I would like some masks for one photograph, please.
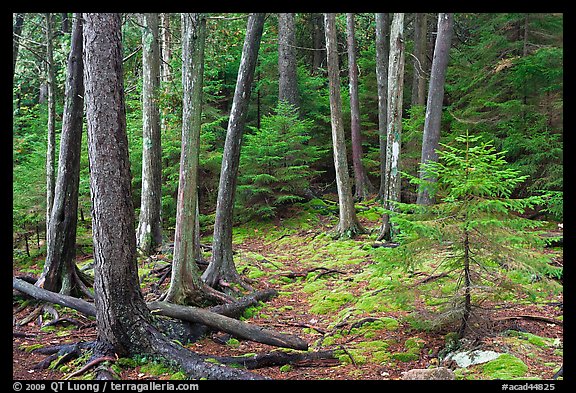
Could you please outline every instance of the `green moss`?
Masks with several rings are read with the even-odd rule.
[[[521,332],[513,330],[506,331],[507,336],[517,337],[521,339],[526,340],[533,345],[539,347],[543,347],[554,346],[554,339],[538,336],[528,332]]]
[[[486,363],[482,369],[483,373],[488,377],[492,379],[504,379],[502,380],[520,378],[525,376],[528,370],[528,366],[520,359],[510,354],[505,353],[499,356],[498,358]]]
[[[280,372],[288,372],[292,370],[294,368],[291,365],[287,364],[284,365],[279,368]]]
[[[27,345],[23,344],[19,346],[19,349],[29,353],[35,350],[36,349],[42,348],[45,346],[42,344],[37,343],[39,344],[35,344]]]
[[[158,376],[166,374],[171,374],[175,372],[169,367],[161,363],[154,361],[152,361],[141,366],[140,368],[140,372],[147,374]]]
[[[415,361],[419,359],[419,355],[412,352],[396,352],[391,355],[391,358],[402,362],[406,362]]]
[[[169,380],[184,380],[188,379],[187,375],[183,372],[180,371],[175,373],[170,376]]]
[[[327,314],[332,312],[336,312],[339,308],[352,301],[356,298],[353,294],[346,292],[341,292],[323,291],[325,290],[316,292],[314,296],[312,296],[311,301],[314,305],[310,308],[310,312],[317,314]]]
[[[235,338],[231,338],[226,342],[226,346],[227,345],[231,347],[235,348],[239,347],[240,343],[241,342],[237,339]]]

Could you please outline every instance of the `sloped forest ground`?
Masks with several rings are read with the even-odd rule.
[[[246,223],[234,229],[235,260],[239,272],[257,289],[274,288],[279,296],[247,310],[242,318],[252,324],[299,336],[310,344],[309,351],[336,350],[337,359],[304,362],[253,370],[272,379],[333,380],[400,379],[406,370],[444,365],[454,370],[457,379],[551,379],[563,364],[563,297],[561,281],[533,280],[508,271],[513,280],[524,284],[527,292],[510,294],[497,304],[483,303],[482,311],[469,323],[473,330],[461,341],[453,339],[456,326],[433,327],[420,316],[427,315],[433,321],[438,304],[454,289],[456,278],[439,274],[435,269],[444,250],[429,250],[430,262],[414,270],[407,270],[395,257],[396,248],[373,247],[376,233],[367,233],[353,240],[333,240],[328,233],[337,222],[337,205],[329,200],[318,199],[294,208],[282,219],[267,223]],[[47,358],[33,350],[45,346],[94,340],[96,336],[94,320],[72,310],[54,306],[63,322],[50,326],[51,315],[45,315],[41,322],[38,318],[22,325],[17,324],[34,309],[34,301],[14,301],[13,379],[63,379],[84,366],[89,353],[69,362],[42,370],[34,369],[35,364]],[[284,349],[239,339],[220,332],[216,332],[186,347],[203,354],[226,356],[267,353]],[[123,380],[154,379],[180,379],[183,375],[150,358],[117,359],[113,367]],[[164,268],[171,262],[170,246],[161,253],[139,261],[141,284],[146,300],[154,300],[168,286],[169,276],[158,286]],[[450,351],[474,349],[505,354],[489,362],[461,367],[454,361],[445,361]],[[91,274],[91,240],[88,221],[80,230],[78,264]],[[358,204],[360,221],[369,229],[378,228],[380,217],[376,204]],[[40,255],[26,264],[14,264],[14,275],[39,274],[43,261]],[[552,266],[563,266],[562,248],[547,248]],[[73,378],[92,378],[89,371]],[[202,243],[210,244],[211,238],[206,236]],[[203,253],[209,259],[209,249]]]

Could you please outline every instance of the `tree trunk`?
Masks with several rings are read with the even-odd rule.
[[[171,44],[170,21],[170,13],[160,13],[161,29],[161,82],[168,83],[171,79],[170,58],[171,60]]]
[[[311,22],[313,47],[312,54],[312,65],[311,74],[316,75],[322,66],[323,61],[326,57],[325,53],[325,45],[323,42],[324,35],[322,31],[323,31],[323,27],[322,14],[312,13],[310,17]]]
[[[198,177],[200,136],[202,105],[202,94],[204,59],[204,47],[206,35],[206,20],[204,15],[196,13],[191,14],[182,13],[182,75],[183,95],[182,148],[181,152],[176,224],[174,239],[174,252],[171,281],[166,300],[177,304],[193,304],[201,306],[219,300],[208,294],[215,292],[207,287],[200,278],[200,271],[196,263],[200,253],[199,243],[198,206]]]
[[[233,102],[230,114],[224,148],[217,200],[213,241],[212,260],[201,278],[212,287],[219,285],[221,280],[228,282],[241,282],[233,260],[232,249],[232,234],[234,199],[236,188],[241,144],[251,91],[264,22],[265,13],[256,13],[249,16],[247,26],[247,32],[244,43]]]
[[[24,23],[24,13],[17,13],[15,16],[15,21],[13,27],[13,79],[15,72],[15,67],[18,55],[19,49],[20,35],[21,35]]]
[[[358,91],[358,68],[356,60],[356,44],[354,18],[354,13],[347,13],[347,40],[348,58],[349,80],[350,103],[351,119],[351,131],[352,153],[353,166],[355,182],[355,199],[360,200],[366,199],[375,191],[368,177],[364,166],[362,162],[363,151],[362,146],[360,110]]]
[[[46,64],[48,107],[47,138],[46,171],[46,233],[49,229],[49,225],[54,197],[55,181],[55,121],[56,113],[55,90],[55,71],[53,55],[53,15],[50,13],[46,13],[46,41],[47,45],[46,50]]]
[[[429,87],[423,136],[421,163],[434,162],[438,162],[438,155],[436,151],[439,146],[441,121],[444,93],[444,87],[452,36],[453,22],[453,14],[449,13],[440,13],[438,19],[438,31],[434,53]],[[429,187],[421,185],[418,191],[417,204],[424,205],[430,205],[435,203],[435,198]],[[437,180],[421,170],[419,177],[427,182],[434,183]]]
[[[261,377],[251,373],[205,362],[200,356],[183,348],[165,337],[151,324],[152,316],[145,303],[139,285],[136,255],[135,219],[131,191],[131,177],[129,164],[123,84],[121,24],[121,14],[84,13],[84,71],[86,110],[88,134],[88,149],[91,172],[90,184],[91,188],[95,267],[95,304],[98,337],[94,350],[95,356],[112,355],[131,357],[136,354],[148,354],[161,357],[184,371],[190,378],[224,379],[261,379]]]
[[[142,91],[143,138],[142,161],[142,178],[141,201],[139,221],[136,233],[138,247],[144,254],[149,255],[162,243],[161,215],[162,159],[160,125],[160,117],[158,103],[158,97],[160,82],[159,26],[159,17],[157,13],[145,13],[142,17],[143,26],[142,37]]]
[[[425,96],[426,82],[426,78],[425,74],[426,70],[426,53],[427,17],[426,13],[416,13],[415,17],[414,38],[414,42],[413,75],[411,91],[411,105],[425,105],[426,95]]]
[[[329,86],[330,92],[331,123],[334,161],[339,202],[339,222],[335,230],[336,237],[353,237],[358,234],[364,232],[364,230],[357,219],[348,171],[345,137],[342,116],[342,102],[340,92],[340,86],[339,69],[337,47],[337,39],[334,13],[325,13],[324,16]]]
[[[402,110],[404,75],[404,39],[403,35],[404,23],[404,13],[395,13],[393,19],[391,27],[388,78],[387,138],[386,155],[386,185],[384,191],[383,203],[385,208],[389,210],[395,210],[391,201],[400,201],[400,158],[402,123]],[[385,239],[391,240],[393,233],[388,213],[384,213],[381,229],[377,240]]]
[[[46,260],[43,271],[36,285],[51,291],[59,291],[64,294],[71,294],[73,289],[82,289],[82,283],[78,281],[81,274],[77,269],[74,260],[77,222],[79,182],[82,129],[84,94],[82,52],[82,25],[80,15],[76,14],[74,18],[70,52],[68,59],[65,100],[65,106],[63,115],[57,178],[54,196],[54,201],[47,233],[47,251]]]
[[[390,25],[388,13],[376,13],[375,17],[376,35],[376,69],[378,100],[379,141],[380,153],[380,185],[378,195],[379,200],[383,200],[386,186],[386,155],[387,133],[387,122],[388,78],[389,34],[389,29]]]
[[[297,108],[299,107],[299,100],[297,70],[296,45],[295,22],[295,13],[278,13],[278,59],[279,81],[279,89],[278,102],[283,101]]]

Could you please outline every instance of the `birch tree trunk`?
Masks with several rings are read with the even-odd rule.
[[[279,81],[279,89],[278,102],[283,101],[297,108],[299,107],[299,99],[297,73],[296,43],[295,26],[295,13],[278,13],[278,59]]]
[[[214,287],[220,285],[221,281],[242,283],[234,264],[232,252],[232,233],[234,200],[236,188],[241,146],[245,123],[259,48],[263,30],[265,13],[256,13],[249,16],[247,24],[247,31],[242,52],[237,81],[230,114],[225,142],[220,176],[214,229],[212,259],[202,278],[209,286]]]
[[[49,225],[54,197],[55,181],[55,121],[56,113],[55,90],[55,75],[53,53],[53,16],[50,12],[45,14],[46,22],[46,64],[48,107],[47,136],[46,171],[46,233],[49,229]]]
[[[437,162],[439,157],[436,151],[439,148],[441,120],[444,94],[444,88],[447,68],[452,37],[453,23],[453,14],[449,13],[440,13],[438,17],[438,32],[436,40],[433,58],[427,103],[423,136],[421,162],[423,164],[430,161]],[[421,185],[418,191],[417,204],[424,205],[430,205],[435,203],[435,197],[429,185]],[[426,182],[435,183],[436,179],[420,170],[420,178]]]
[[[331,112],[331,123],[334,161],[339,202],[339,221],[335,231],[335,236],[351,238],[364,231],[356,216],[351,184],[348,172],[345,138],[342,116],[342,102],[340,92],[340,85],[336,30],[334,13],[325,13],[324,15],[329,87],[330,104]]]
[[[358,94],[358,66],[356,60],[356,46],[354,13],[347,13],[347,42],[348,58],[349,80],[350,103],[351,119],[351,131],[352,153],[353,166],[355,183],[355,198],[358,200],[363,200],[367,198],[375,191],[369,179],[362,161],[363,152],[362,145],[359,97]]]
[[[383,203],[385,208],[393,211],[394,207],[391,201],[400,201],[400,159],[402,124],[402,110],[404,75],[404,38],[403,34],[404,24],[404,13],[395,13],[391,24],[390,43],[388,78],[387,138],[386,155],[386,185],[384,189]],[[386,212],[383,216],[383,220],[378,240],[387,239],[391,239],[393,234],[392,226],[389,219],[389,215]]]
[[[87,292],[82,282],[82,277],[74,262],[77,221],[80,164],[84,94],[82,54],[82,23],[80,14],[75,14],[72,33],[70,53],[68,59],[65,98],[65,105],[63,114],[57,177],[56,181],[53,206],[47,234],[47,254],[43,271],[36,285],[48,290],[68,295],[74,290],[85,293]]]
[[[143,134],[141,203],[139,221],[136,233],[138,247],[144,254],[149,255],[162,243],[161,212],[161,189],[162,183],[161,174],[162,158],[160,124],[160,116],[158,104],[158,98],[160,83],[159,23],[159,17],[157,13],[144,13],[142,17],[143,26],[142,37],[142,77],[143,81],[142,94]]]
[[[376,43],[376,69],[378,100],[378,109],[380,160],[380,185],[378,193],[378,199],[383,200],[387,183],[386,174],[386,155],[387,133],[387,112],[388,90],[388,67],[389,45],[389,36],[390,22],[388,13],[375,13]]]

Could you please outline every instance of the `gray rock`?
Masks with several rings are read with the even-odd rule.
[[[402,380],[454,380],[455,378],[453,371],[445,367],[436,367],[438,368],[426,369],[413,369],[403,373]]]

